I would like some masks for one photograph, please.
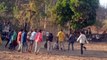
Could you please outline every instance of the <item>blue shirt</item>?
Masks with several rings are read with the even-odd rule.
[[[27,33],[25,32],[22,33],[21,42],[24,43],[25,43],[27,39]]]
[[[75,36],[71,34],[70,35],[68,42],[70,43],[74,43],[75,41]]]

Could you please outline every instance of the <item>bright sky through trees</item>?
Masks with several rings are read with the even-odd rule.
[[[100,0],[100,5],[106,8],[107,8],[107,0]]]

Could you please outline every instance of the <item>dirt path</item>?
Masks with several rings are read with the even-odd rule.
[[[0,60],[107,60],[107,44],[105,43],[94,43],[88,44],[86,45],[87,49],[88,50],[84,52],[84,55],[80,55],[79,47],[80,49],[79,44],[76,43],[75,46],[75,51],[66,51],[68,50],[64,51],[59,51],[53,50],[51,54],[48,54],[46,50],[47,49],[42,48],[40,54],[36,55],[33,53],[20,53],[16,51],[9,51],[9,50],[4,48],[4,43],[0,48]]]

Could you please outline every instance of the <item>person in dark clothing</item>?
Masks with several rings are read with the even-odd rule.
[[[59,50],[58,38],[56,36],[55,42],[53,48],[57,50]]]
[[[47,40],[47,51],[51,51],[52,50],[52,46],[53,42],[52,44],[53,40],[53,34],[51,33],[50,32]]]
[[[68,50],[70,50],[70,45],[72,45],[72,50],[74,50],[74,46],[75,38],[74,33],[70,33],[69,39],[68,42]]]
[[[92,29],[88,28],[86,36],[88,39],[89,40],[91,40],[91,36],[92,32],[91,34],[91,30]]]
[[[49,32],[47,30],[46,35],[46,40],[44,45],[44,49],[45,47],[47,50],[47,45],[49,37]]]
[[[27,50],[27,40],[26,42],[27,38],[27,31],[25,31],[27,30],[23,31],[21,39],[22,46],[21,50],[23,53],[23,49],[25,53]]]
[[[51,33],[50,32],[47,40],[51,42],[53,42],[53,34]]]
[[[9,41],[10,41],[13,34],[13,33],[12,29],[10,32],[9,30],[9,33],[6,40],[7,40],[5,47],[6,48],[9,43]]]

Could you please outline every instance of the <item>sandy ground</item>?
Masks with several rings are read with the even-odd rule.
[[[6,43],[2,44],[2,46],[0,46],[0,60],[107,60],[107,43],[91,43],[86,45],[87,49],[86,52],[85,50],[83,55],[81,55],[79,50],[80,48],[79,44],[77,42],[75,45],[75,50],[73,51],[66,51],[68,50],[64,51],[53,50],[52,53],[48,54],[46,50],[47,49],[42,48],[40,52],[41,53],[37,55],[33,53],[20,53],[16,51],[11,51],[5,48],[4,49],[4,44]]]

